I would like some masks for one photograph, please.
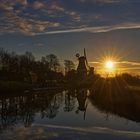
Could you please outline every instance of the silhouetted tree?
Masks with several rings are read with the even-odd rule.
[[[0,50],[0,59],[2,70],[8,71],[9,67],[10,56],[9,53],[2,48]]]
[[[57,71],[59,66],[60,66],[59,60],[56,55],[52,54],[46,56],[46,60],[48,61],[50,70],[52,70],[56,72]]]
[[[73,69],[75,69],[75,63],[74,65],[73,61],[69,60],[64,60],[65,70],[66,73],[72,70]]]

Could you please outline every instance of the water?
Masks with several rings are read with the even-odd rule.
[[[14,96],[9,95],[0,97],[0,139],[58,139],[56,138],[62,139],[67,137],[70,139],[74,139],[77,137],[81,139],[85,137],[91,139],[95,136],[95,138],[102,138],[101,133],[106,138],[111,140],[115,134],[115,138],[121,139],[140,139],[140,107],[139,102],[140,98],[140,94],[131,94],[118,95],[118,100],[115,95],[105,94],[95,94],[94,92],[87,89],[83,89],[81,90],[52,91],[41,92],[35,93],[28,93],[18,96],[14,95]],[[80,137],[84,134],[84,136]]]

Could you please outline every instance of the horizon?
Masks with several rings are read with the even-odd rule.
[[[94,67],[94,70],[96,74],[98,74],[103,77],[109,77],[106,75],[110,75],[111,77],[115,77],[116,75],[120,75],[126,73],[130,74],[134,76],[140,76],[140,73],[138,72],[134,72],[134,70],[139,70],[140,64],[136,61],[123,61],[125,60],[119,61],[121,59],[117,56],[107,54],[109,55],[105,55],[99,58],[101,59],[98,61],[91,61],[91,62],[87,59],[89,67]],[[65,60],[69,60],[73,62],[76,67],[75,66],[75,70],[77,69],[78,65],[78,57],[77,59],[75,54],[75,58],[72,60],[73,59],[68,59],[62,58],[64,59],[58,59],[61,57],[54,54],[57,57],[60,64],[59,72],[65,73],[65,66],[64,64]],[[5,50],[4,48],[0,48],[1,49],[2,49],[9,54],[15,53],[13,54],[16,55],[20,56],[24,55],[27,52],[31,53],[28,51],[24,51],[26,52],[19,53],[12,51]],[[36,55],[33,55],[35,54],[31,52],[35,59],[35,61],[41,61],[42,58],[54,53],[48,53],[39,57],[36,57]],[[113,65],[113,70],[111,67],[111,69],[107,67],[106,66],[109,60],[112,64],[110,65]],[[85,54],[81,55],[82,56]]]

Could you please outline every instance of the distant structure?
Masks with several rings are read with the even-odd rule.
[[[77,75],[79,80],[82,80],[87,79],[88,76],[93,76],[94,74],[94,67],[90,67],[88,64],[88,61],[87,60],[85,48],[84,49],[84,56],[79,56],[81,55],[77,53],[76,56],[78,59],[79,63],[77,69]]]

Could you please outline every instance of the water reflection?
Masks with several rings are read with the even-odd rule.
[[[80,111],[84,112],[84,121],[86,116],[86,111],[88,103],[86,102],[88,95],[88,90],[84,89],[80,89],[82,90],[77,90],[76,95],[76,96],[78,103],[78,107],[76,113],[80,113],[78,112]]]
[[[125,119],[131,120],[136,122],[140,122],[140,92],[136,91],[122,90],[121,90],[117,88],[109,88],[108,85],[105,85],[103,88],[103,89],[92,91],[92,95],[91,93],[90,98],[91,103],[101,111],[107,114],[107,115],[112,114],[116,115],[120,117],[127,118]]]
[[[58,97],[58,95],[56,99],[56,93],[51,94],[47,93],[49,94],[30,94],[25,96],[11,97],[2,97],[0,100],[0,123],[1,129],[3,129],[14,126],[15,125],[18,123],[23,123],[25,127],[31,126],[31,125],[34,121],[35,113],[40,112],[42,118],[46,117],[50,118],[54,118],[57,115],[60,103],[61,103],[61,98]]]
[[[64,105],[64,109],[63,107],[64,111],[64,112],[68,112],[72,111],[75,107],[75,90],[69,90],[65,92],[65,98],[64,101],[65,99]]]
[[[138,122],[140,122],[140,105],[139,103],[140,99],[140,95],[139,93],[125,92],[126,91],[120,92],[111,90],[107,88],[98,90],[91,91],[86,89],[61,91],[42,93],[30,93],[27,95],[17,96],[9,97],[11,96],[4,97],[0,97],[0,129],[1,131],[18,125],[18,124],[26,126],[24,127],[29,127],[35,122],[35,118],[38,113],[41,119],[52,119],[56,118],[59,113],[62,113],[59,108],[63,108],[63,113],[72,112],[74,111],[76,115],[77,114],[83,113],[83,122],[85,119],[87,107],[92,105],[98,109],[106,114],[110,114],[110,113],[121,117]]]

